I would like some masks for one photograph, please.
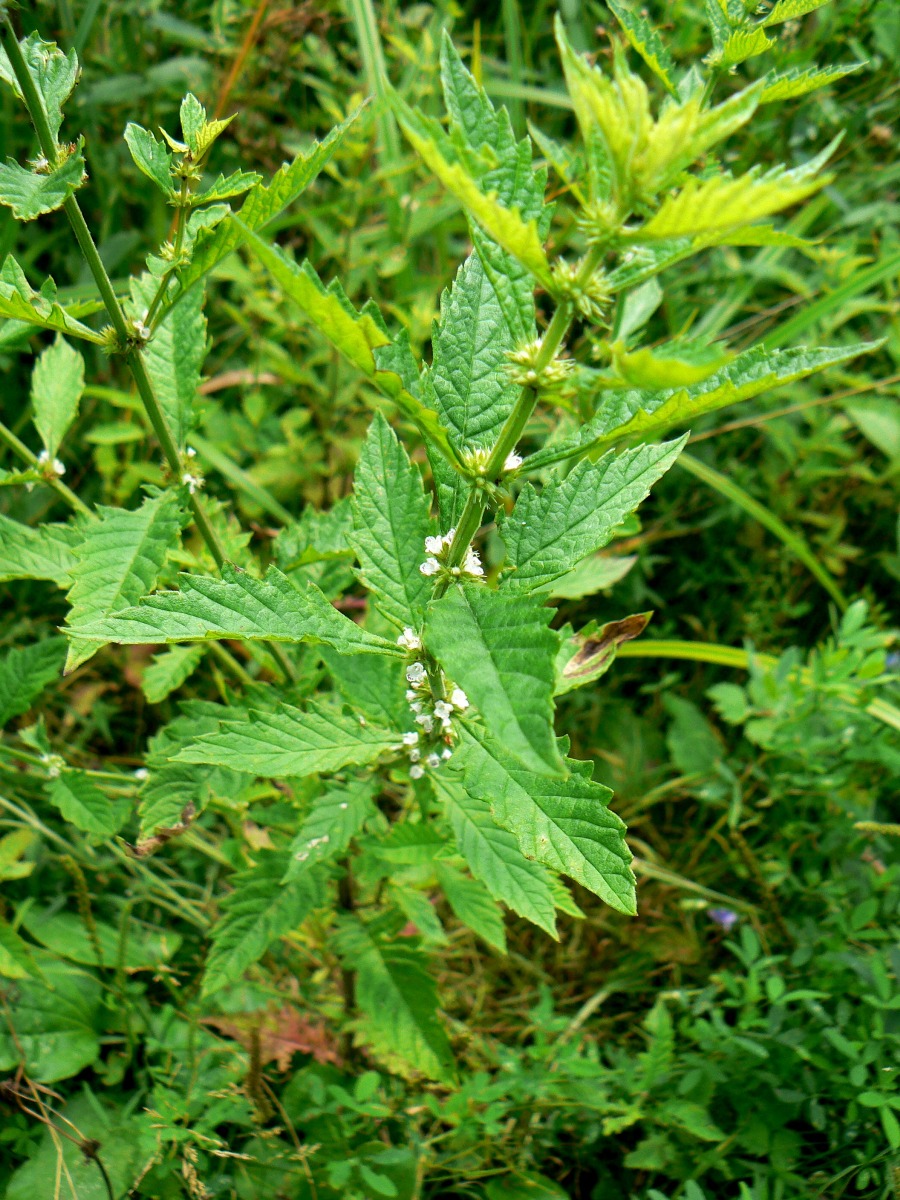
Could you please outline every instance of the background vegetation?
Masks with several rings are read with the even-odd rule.
[[[725,338],[734,349],[767,334],[772,345],[880,343],[874,353],[698,422],[682,458],[613,549],[607,590],[563,605],[573,625],[653,609],[652,624],[600,684],[565,699],[558,728],[614,791],[637,858],[639,916],[625,918],[578,891],[582,915],[562,918],[559,944],[516,919],[507,923],[508,953],[492,953],[446,911],[434,949],[462,1083],[450,1088],[398,1077],[350,1053],[333,1031],[335,1012],[312,1011],[306,981],[326,978],[335,965],[296,937],[282,940],[243,984],[203,999],[198,989],[207,930],[233,873],[295,817],[275,788],[261,785],[212,804],[190,832],[144,862],[117,844],[73,836],[47,798],[43,745],[65,745],[71,764],[128,773],[140,765],[144,743],[189,700],[216,700],[226,685],[214,654],[175,696],[156,702],[144,647],[110,648],[46,690],[29,713],[14,713],[0,742],[0,915],[16,918],[56,990],[32,1034],[52,1067],[46,1090],[28,1091],[15,1076],[17,1051],[5,1019],[41,1003],[27,982],[6,982],[0,1024],[0,1186],[7,1196],[263,1197],[712,1198],[755,1200],[900,1194],[899,1001],[900,868],[892,835],[900,754],[897,731],[869,711],[879,699],[898,702],[895,608],[900,571],[896,491],[900,460],[900,255],[897,141],[900,10],[892,0],[841,0],[786,26],[764,66],[865,62],[826,91],[760,110],[740,145],[747,162],[802,161],[842,131],[834,181],[786,225],[813,245],[711,250],[699,269],[667,271],[647,317],[654,342],[690,331]],[[121,135],[128,120],[170,128],[187,89],[218,113],[242,114],[216,148],[216,169],[271,172],[378,90],[378,61],[403,96],[439,116],[439,31],[447,29],[490,95],[508,105],[514,125],[566,141],[575,128],[563,91],[549,4],[306,4],[58,2],[23,9],[21,23],[80,51],[85,76],[73,99],[73,127],[85,130],[92,177],[81,198],[113,281],[124,279],[166,237],[172,212],[134,169]],[[208,306],[211,341],[194,440],[211,492],[230,503],[265,555],[278,526],[346,495],[371,412],[368,385],[310,330],[253,258],[232,256],[216,273]],[[387,109],[375,103],[300,203],[279,221],[278,238],[361,303],[372,296],[426,358],[438,299],[469,244],[464,216],[410,153]],[[78,418],[83,459],[66,458],[66,482],[91,503],[136,505],[142,484],[163,482],[125,377],[97,352]],[[94,289],[65,223],[51,215],[26,228],[0,209],[0,253],[14,253],[34,284],[52,270],[64,299],[90,307]],[[15,582],[1,586],[3,650],[52,637],[67,608],[50,584]],[[27,439],[31,332],[9,321],[0,328],[2,422]],[[710,35],[699,1],[647,5],[679,62],[706,54]],[[611,16],[600,2],[568,0],[560,8],[573,45],[608,60]],[[23,161],[33,153],[31,130],[7,89],[0,98],[4,152]],[[56,511],[53,491],[0,490],[0,510],[31,524]],[[101,1143],[87,1157],[68,1135]],[[557,249],[578,235],[554,225]]]

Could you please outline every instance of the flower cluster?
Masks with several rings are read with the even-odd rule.
[[[562,387],[574,370],[575,365],[573,360],[554,357],[547,363],[541,363],[542,339],[538,338],[507,354],[507,372],[511,380],[520,386],[542,391],[557,390]]]
[[[457,532],[455,528],[442,536],[425,537],[425,550],[429,556],[420,566],[421,574],[432,577],[443,571],[456,578],[463,576],[480,577],[484,576],[484,569],[479,555],[470,545],[467,549],[463,563],[459,566],[446,566],[446,556]]]
[[[410,777],[417,780],[424,776],[426,767],[436,769],[452,755],[453,717],[455,713],[465,711],[469,706],[468,698],[461,688],[449,685],[442,675],[446,699],[434,699],[428,683],[428,672],[422,660],[414,660],[407,665],[406,678],[409,685],[405,695],[415,722],[420,728],[403,733],[402,741],[411,763]],[[421,640],[413,629],[405,628],[397,641],[399,645],[412,652],[422,650]]]
[[[554,287],[558,297],[569,299],[583,318],[595,323],[602,323],[607,312],[612,298],[607,275],[602,269],[595,271],[586,282],[580,279],[582,263],[570,263],[560,260],[552,268]]]
[[[53,458],[52,462],[46,449],[40,452],[37,459],[37,465],[45,476],[59,478],[65,474],[65,465],[57,458]]]
[[[492,451],[485,448],[475,447],[466,450],[463,454],[463,462],[468,471],[481,480],[485,478]],[[504,474],[517,470],[522,464],[522,457],[514,452],[510,452],[503,463],[502,472]]]

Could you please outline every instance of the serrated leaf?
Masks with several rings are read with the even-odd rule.
[[[515,834],[523,853],[582,884],[616,910],[635,913],[635,880],[630,868],[631,855],[624,838],[625,824],[607,808],[612,791],[590,779],[592,764],[566,759],[570,774],[563,779],[536,774],[522,767],[495,741],[480,741],[465,731],[464,743],[450,762],[461,770],[465,790],[489,803],[495,820]]]
[[[829,0],[779,0],[762,22],[764,26],[768,27],[782,22],[799,18],[823,6]]]
[[[446,846],[446,841],[433,825],[422,822],[415,824],[407,822],[394,824],[387,835],[369,847],[377,856],[393,864],[408,866],[419,866],[430,865]]]
[[[751,28],[745,28],[733,30],[723,44],[715,49],[705,60],[722,68],[731,68],[770,49],[775,43],[774,39],[769,39],[762,25]]]
[[[615,659],[620,645],[641,635],[649,622],[651,614],[641,613],[599,626],[593,621],[576,634],[567,625],[561,633],[565,634],[557,661],[557,682],[555,694],[559,695],[594,682],[608,671]]]
[[[631,449],[619,455],[609,454],[598,462],[581,461],[563,480],[552,480],[538,493],[530,483],[524,486],[510,515],[502,518],[499,528],[506,547],[509,573],[503,577],[501,592],[531,591],[543,587],[572,569],[578,561],[606,545],[616,527],[643,502],[653,484],[670,468],[683,448],[686,438],[677,441]]]
[[[391,99],[399,123],[414,149],[433,173],[491,239],[529,270],[544,287],[551,289],[553,281],[536,218],[524,218],[520,207],[505,207],[496,191],[484,192],[461,160],[451,141],[438,123],[408,106],[396,93],[392,93]]]
[[[372,800],[377,786],[372,780],[333,785],[323,794],[312,799],[310,811],[290,847],[285,879],[290,880],[313,869],[316,864],[343,855],[352,840],[362,829],[367,819],[376,813]]]
[[[459,921],[470,929],[490,946],[502,954],[506,954],[506,942],[502,911],[493,899],[485,885],[457,870],[444,861],[435,863],[435,871],[438,882],[453,912]]]
[[[85,177],[85,162],[79,151],[71,154],[57,167],[43,171],[28,170],[9,158],[5,164],[0,164],[0,203],[10,208],[15,218],[22,221],[31,221],[43,214],[54,211],[61,207],[82,183]]]
[[[652,393],[637,391],[607,394],[596,417],[586,424],[570,442],[541,451],[527,460],[526,467],[533,470],[553,462],[590,453],[594,455],[627,438],[649,439],[678,424],[688,424],[700,416],[795,381],[868,352],[871,345],[864,343],[841,348],[799,349],[771,351],[760,346],[739,355],[729,364],[703,383],[691,387]]]
[[[352,305],[337,280],[326,288],[309,262],[298,265],[277,246],[266,242],[248,228],[243,229],[243,238],[283,290],[303,311],[312,324],[372,383],[392,399],[397,406],[444,454],[452,459],[447,436],[434,413],[418,399],[418,372],[405,338],[392,340],[377,309],[371,302],[358,312]],[[232,218],[232,223],[239,224],[238,218]]]
[[[64,436],[75,419],[84,386],[84,358],[58,334],[56,340],[40,354],[33,369],[31,383],[31,398],[35,424],[49,458],[54,459]]]
[[[75,562],[73,547],[82,540],[82,530],[73,525],[49,523],[33,528],[18,523],[0,513],[0,582],[18,579],[39,579],[52,581],[61,587],[67,586],[68,574]]]
[[[473,254],[462,265],[451,288],[442,294],[440,319],[433,333],[433,363],[425,378],[425,396],[438,413],[460,455],[468,449],[491,449],[521,390],[510,379],[505,369],[508,355],[519,344],[479,255]]]
[[[435,773],[433,781],[439,799],[443,801],[458,848],[474,877],[484,883],[493,898],[503,902],[516,913],[543,929],[553,937],[557,936],[551,877],[544,866],[524,857],[513,834],[495,822],[488,803],[466,791],[459,779],[445,773]]]
[[[168,312],[141,353],[156,395],[179,450],[184,450],[192,422],[193,402],[200,383],[202,365],[207,351],[207,322],[203,312],[204,294],[202,289],[196,289],[179,304]],[[139,318],[151,303],[159,284],[150,275],[131,279],[132,299]]]
[[[67,633],[74,637],[74,630],[97,623],[138,600],[153,588],[170,548],[175,546],[184,518],[178,494],[165,491],[156,497],[146,498],[140,508],[132,511],[98,506],[99,520],[85,524],[83,540],[74,548],[75,561],[69,573],[72,582],[67,598],[70,605]],[[102,643],[82,639],[71,644],[66,666],[67,673],[88,659]]]
[[[262,178],[258,173],[236,170],[226,177],[220,174],[214,183],[207,189],[191,197],[191,203],[195,206],[229,198],[246,192],[260,182]]]
[[[23,1065],[31,1079],[43,1083],[51,1083],[74,1076],[95,1062],[100,1051],[98,1032],[100,1026],[101,984],[83,969],[58,961],[42,950],[33,955],[41,970],[41,980],[23,979],[16,987],[16,1003],[9,1008],[11,1018],[0,1026],[0,1071],[14,1071]]]
[[[510,752],[537,772],[559,774],[565,770],[553,732],[553,663],[558,647],[558,635],[548,628],[553,613],[540,602],[525,596],[500,594],[480,584],[455,585],[428,609],[424,641],[450,678],[461,686],[483,717],[490,731]]]
[[[601,553],[584,558],[571,570],[551,582],[536,589],[554,599],[580,599],[611,588],[628,574],[637,561],[636,555],[622,557]]]
[[[43,41],[35,31],[18,42],[42,102],[54,140],[58,141],[62,118],[62,107],[76,85],[79,69],[77,54],[73,49],[66,54],[55,43]],[[19,83],[5,50],[0,49],[0,76],[10,85],[17,96],[22,99]]]
[[[134,123],[129,123],[126,127],[124,137],[133,161],[140,171],[154,183],[167,197],[174,198],[176,193],[172,183],[172,176],[171,172],[173,157],[162,142],[158,141],[151,132]]]
[[[210,939],[211,943],[203,979],[202,991],[206,997],[228,984],[238,982],[249,967],[259,960],[275,940],[297,928],[324,899],[324,889],[319,875],[311,871],[287,883],[284,878],[288,862],[288,852],[261,851],[256,866],[232,877],[233,890],[222,902],[223,915],[214,927]]]
[[[296,588],[283,573],[271,565],[263,579],[257,579],[230,564],[224,565],[221,578],[180,574],[181,591],[162,591],[141,601],[136,607],[67,631],[70,637],[109,641],[124,644],[154,644],[208,639],[267,640],[290,643],[322,642],[345,654],[380,653],[403,658],[404,652],[394,643],[366,631],[336,610],[312,582]]]
[[[176,761],[221,765],[268,778],[310,775],[319,772],[334,772],[351,765],[364,765],[399,747],[399,735],[383,728],[361,723],[357,717],[343,713],[340,706],[311,703],[305,711],[286,704],[274,713],[251,710],[243,719],[232,721],[223,718],[215,732],[202,735],[178,754]]]
[[[131,803],[125,798],[111,799],[96,786],[85,772],[76,770],[66,770],[47,787],[49,801],[57,808],[64,819],[92,838],[105,839],[114,836],[121,828],[130,815]]]
[[[178,301],[199,281],[242,244],[244,228],[259,232],[297,199],[316,178],[339,149],[358,119],[361,109],[357,109],[347,120],[337,126],[320,142],[316,142],[308,152],[301,153],[289,164],[282,165],[269,184],[258,184],[250,191],[240,210],[240,223],[222,222],[212,231],[200,237],[196,243],[190,263],[179,274],[180,291]]]
[[[192,645],[177,645],[155,656],[145,670],[141,680],[141,689],[148,703],[159,704],[174,691],[181,687],[198,666],[206,651],[206,647],[200,643]]]
[[[652,389],[693,385],[703,381],[734,358],[722,345],[709,345],[702,342],[673,341],[652,347],[638,347],[630,351],[620,341],[612,345],[612,371],[607,381],[607,387],[626,387]]]
[[[425,493],[420,472],[410,461],[408,454],[383,416],[377,413],[371,425],[354,474],[353,510],[354,518],[353,544],[361,566],[360,579],[371,592],[380,611],[399,627],[421,628],[426,603],[432,591],[431,583],[418,569],[424,558],[424,539],[431,533],[430,503]]]
[[[40,975],[40,971],[33,957],[30,947],[6,921],[0,918],[0,976],[13,979],[36,978]]]
[[[390,887],[390,899],[414,925],[425,946],[449,945],[449,941],[441,921],[428,895],[412,886],[405,886],[394,883]]]
[[[0,270],[0,316],[33,324],[43,328],[65,333],[98,344],[103,344],[102,336],[80,321],[69,311],[55,302],[56,288],[51,278],[46,281],[39,293],[32,289],[21,267],[12,255],[7,255]]]
[[[824,87],[863,68],[864,63],[853,63],[822,68],[794,69],[782,73],[767,76],[760,103],[765,104],[793,99]]]
[[[670,93],[677,98],[678,90],[675,81],[676,65],[664,44],[657,30],[648,23],[640,13],[634,11],[619,0],[605,0],[613,13],[631,45]]]
[[[342,656],[326,647],[321,647],[322,658],[345,701],[364,716],[388,727],[402,728],[408,719],[409,711],[405,696],[408,684],[405,678],[403,660],[382,655]]]
[[[421,955],[404,941],[390,940],[383,923],[365,924],[354,917],[341,920],[336,939],[336,949],[348,967],[356,972],[356,1001],[361,1017],[359,1024],[361,1038],[378,1054],[405,1073],[420,1073],[437,1080],[447,1080],[452,1070],[452,1057],[448,1040],[437,1016],[437,996],[434,981],[427,971]]]
[[[62,667],[65,657],[65,638],[51,637],[28,645],[11,649],[0,659],[0,728],[4,727],[10,719],[28,711],[34,700],[52,680],[61,678]]]

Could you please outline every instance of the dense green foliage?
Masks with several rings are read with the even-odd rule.
[[[900,1180],[900,902],[895,783],[900,773],[900,693],[892,601],[900,579],[896,164],[892,163],[900,25],[892,0],[694,0],[482,6],[183,4],[99,5],[90,0],[0,13],[0,75],[7,162],[0,167],[0,348],[5,374],[0,411],[0,1189],[7,1197],[566,1200],[766,1200],[895,1194]]]

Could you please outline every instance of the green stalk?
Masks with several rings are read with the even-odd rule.
[[[129,324],[117,297],[76,198],[71,195],[63,207],[97,287],[120,345],[127,348],[130,336]],[[0,27],[0,41],[8,56],[36,132],[43,155],[53,167],[58,163],[58,148],[52,133],[42,100],[26,63],[10,20],[7,16]],[[174,478],[179,480],[184,471],[181,456],[163,411],[156,397],[139,350],[131,347],[125,355],[140,397]],[[219,568],[226,562],[226,554],[197,496],[190,495],[188,501],[197,529]],[[289,680],[296,680],[296,671],[279,645],[266,643],[268,649]]]
[[[89,507],[69,488],[56,476],[48,476],[43,479],[62,499],[81,515],[94,519],[95,515]],[[7,427],[0,422],[0,440],[4,443],[29,466],[39,468],[38,457]]]

